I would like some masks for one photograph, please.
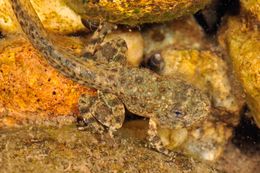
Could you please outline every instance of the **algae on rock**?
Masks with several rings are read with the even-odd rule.
[[[139,24],[148,23],[162,22],[180,17],[186,15],[193,14],[204,7],[212,1],[210,0],[156,0],[130,0],[132,1],[126,0],[115,1],[101,0],[97,2],[94,0],[90,0],[86,1],[78,0],[64,0],[68,5],[85,19],[98,21],[103,20],[119,24],[124,24],[134,26]]]

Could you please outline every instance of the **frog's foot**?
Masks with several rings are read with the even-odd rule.
[[[125,110],[124,106],[121,102],[115,95],[107,93],[103,93],[100,91],[98,91],[96,96],[92,96],[82,95],[79,100],[79,108],[81,115],[79,118],[78,117],[80,129],[88,129],[93,132],[103,133],[106,129],[110,132],[112,132],[122,127],[122,125],[124,121],[125,114]]]
[[[87,46],[86,47],[83,51],[83,53],[82,53],[84,57],[89,58],[87,57],[92,57],[95,53],[97,49],[98,45],[99,47],[102,42],[103,42],[106,35],[110,33],[114,30],[117,29],[117,25],[110,23],[105,22],[101,24],[99,24],[99,25],[93,34],[88,42]]]
[[[114,62],[118,62],[123,65],[127,63],[126,58],[127,45],[124,39],[120,38],[116,38],[118,39],[114,39],[107,42],[104,42],[97,50],[95,54],[96,61],[107,63]]]
[[[78,118],[77,116],[78,129],[83,131],[84,130],[88,130],[94,133],[103,134],[106,129],[105,128],[101,123],[97,121],[93,115],[89,112],[81,112],[81,114]]]
[[[171,151],[165,147],[158,133],[158,128],[156,122],[154,122],[154,121],[150,119],[149,122],[148,136],[148,140],[149,142],[148,147],[154,149],[159,152],[164,154],[172,158],[174,158],[176,155],[177,154],[172,151]]]

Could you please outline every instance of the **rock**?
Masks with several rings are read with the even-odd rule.
[[[144,148],[145,139],[140,137],[140,134],[145,134],[144,127],[139,129],[135,128],[125,128],[121,129],[116,133],[114,138],[107,136],[94,135],[86,131],[78,131],[73,124],[60,127],[54,126],[33,126],[16,129],[2,129],[0,135],[0,172],[80,172],[84,173],[93,172],[97,173],[106,172],[156,172],[179,173],[183,172],[206,173],[217,173],[218,171],[214,169],[214,165],[212,166],[194,159],[189,158],[177,153],[175,158],[171,158],[145,147]]]
[[[56,33],[66,34],[70,33],[74,33],[80,31],[81,31],[85,28],[81,22],[81,18],[75,12],[65,5],[62,1],[58,0],[54,0],[50,1],[46,0],[31,0],[33,6],[40,18],[42,22],[46,29]],[[19,26],[16,21],[16,19],[11,9],[12,9],[10,5],[8,0],[1,0],[0,3],[0,29],[5,33],[12,33],[16,32],[19,28]]]
[[[105,20],[114,23],[121,24],[125,24],[133,26],[140,24],[147,23],[162,22],[174,19],[175,18],[190,14],[193,14],[204,7],[212,1],[210,0],[198,0],[194,1],[190,0],[156,0],[152,1],[148,0],[134,0],[130,1],[126,0],[116,1],[110,1],[102,0],[97,2],[94,0],[87,1],[77,0],[64,0],[68,5],[85,19],[90,19],[96,21]]]
[[[208,49],[209,42],[208,42],[202,29],[197,23],[193,17],[191,16],[186,16],[188,17],[183,17],[179,19],[159,25],[155,25],[145,28],[142,34],[144,38],[144,53],[146,57],[155,52],[159,52],[163,49],[170,46],[175,48],[176,49]]]
[[[256,18],[259,22],[260,20],[260,1],[258,0],[240,0],[241,8],[243,12],[247,13],[254,18]]]
[[[236,17],[234,16],[228,18],[227,22],[223,25],[221,30],[219,33],[219,42],[222,47],[226,49],[230,57],[235,73],[237,77],[240,81],[243,87],[247,97],[247,102],[250,109],[258,127],[260,127],[260,69],[260,42],[259,44],[260,36],[260,21],[257,16],[260,14],[257,7],[259,7],[260,1],[241,1],[242,7],[242,11],[241,15]]]
[[[6,125],[9,126],[15,125],[32,121],[39,121],[63,115],[71,115],[77,112],[77,100],[80,94],[81,93],[86,92],[92,95],[94,92],[75,83],[59,74],[59,72],[51,67],[32,47],[29,43],[20,36],[15,35],[10,38],[7,38],[0,40],[0,113],[0,126]],[[63,47],[67,47],[67,49],[74,49],[75,52],[80,49],[80,44],[79,40],[65,37],[61,37],[58,39],[54,39],[61,45],[63,42]]]

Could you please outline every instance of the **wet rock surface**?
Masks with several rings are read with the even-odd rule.
[[[219,172],[214,167],[184,156],[176,154],[176,158],[172,159],[155,151],[144,147],[145,139],[145,128],[127,126],[116,133],[114,139],[107,136],[100,137],[85,131],[78,131],[74,125],[67,125],[62,127],[48,126],[34,126],[17,129],[2,129],[0,133],[0,171],[3,172],[82,172],[133,172],[170,172],[174,173],[189,172],[196,172],[215,173]]]
[[[250,145],[246,140],[240,140],[243,134],[239,133],[239,137],[235,137],[243,147],[232,144],[228,144],[221,158],[215,163],[206,163],[178,154],[173,159],[145,147],[147,122],[139,121],[131,121],[125,124],[123,128],[116,132],[114,139],[107,136],[94,135],[86,131],[80,131],[76,129],[75,125],[58,121],[48,126],[44,125],[33,125],[21,128],[15,128],[1,129],[0,134],[0,172],[11,172],[82,172],[86,173],[91,172],[145,172],[194,173],[198,172],[209,173],[256,173],[260,169],[259,143],[252,142]]]
[[[240,81],[247,95],[247,101],[253,116],[259,127],[260,125],[260,94],[259,90],[260,84],[260,46],[259,42],[260,36],[259,19],[252,17],[253,13],[250,13],[245,7],[241,9],[242,11],[240,16],[229,17],[226,22],[223,26],[219,34],[219,42],[221,46],[225,48],[229,55],[231,63],[234,69],[235,73],[237,77]],[[259,6],[260,3],[252,3],[251,5]]]
[[[176,151],[186,155],[178,154],[172,159],[162,154],[145,147],[147,143],[147,121],[134,121],[128,122],[111,139],[107,133],[103,136],[92,134],[86,131],[78,131],[76,127],[76,115],[78,115],[78,98],[81,93],[95,94],[94,90],[81,86],[63,77],[47,64],[21,35],[8,35],[19,30],[6,0],[2,0],[0,8],[0,26],[1,30],[0,53],[0,172],[130,172],[203,172],[254,173],[260,170],[259,130],[250,119],[250,125],[245,125],[241,117],[255,117],[255,122],[259,124],[259,55],[259,1],[241,0],[241,13],[223,19],[222,28],[218,33],[218,37],[221,48],[216,44],[216,38],[206,34],[193,17],[186,17],[170,22],[159,25],[146,25],[139,28],[125,28],[108,36],[107,40],[119,37],[126,39],[129,48],[127,57],[129,63],[135,66],[140,66],[144,54],[145,60],[150,57],[159,57],[159,61],[151,62],[156,68],[152,70],[162,75],[177,76],[182,78],[208,93],[212,100],[214,107],[212,114],[208,119],[192,129],[171,132],[175,139],[171,146],[177,146]],[[36,1],[32,0],[34,6],[47,30],[62,34],[73,33],[73,37],[52,35],[59,46],[79,56],[88,38],[79,17],[60,1],[54,1],[47,5],[45,0]],[[157,15],[140,11],[128,11],[132,6],[125,6],[121,12],[118,8],[109,20],[120,23],[134,25],[144,22],[151,22],[149,15]],[[160,16],[151,20],[164,21],[159,17],[173,18],[189,13],[193,13],[203,6],[209,1],[197,1],[191,4],[186,0],[187,5],[183,11],[174,10],[170,16]],[[87,14],[81,0],[77,1],[66,1],[84,18],[89,18],[92,14]],[[91,8],[102,7],[109,11],[110,6],[101,2],[97,5],[88,0],[88,5],[92,3]],[[246,113],[243,107],[245,100],[241,87],[242,85],[247,96],[246,101],[250,111]],[[126,19],[124,15],[116,21],[114,17],[122,13],[133,15]],[[133,20],[136,15],[144,21]],[[182,3],[185,1],[171,1],[171,3]],[[215,161],[211,163],[203,161],[199,159]],[[129,114],[127,119],[136,119]],[[174,8],[182,9],[181,5]],[[164,64],[160,65],[161,57]],[[21,128],[12,128],[19,125]],[[163,2],[167,5],[164,0],[155,3]]]
[[[83,87],[67,79],[58,73],[56,70],[49,66],[47,62],[39,56],[39,55],[25,39],[22,36],[16,35],[0,40],[0,92],[1,90],[0,99],[0,126],[15,126],[21,124],[28,123],[63,115],[71,115],[77,113],[77,100],[80,94],[84,92],[91,94],[95,91]],[[80,47],[79,41],[68,38],[65,42],[66,38],[60,38],[60,46],[63,42],[63,47],[67,47],[67,49],[76,52]]]
[[[81,22],[81,20],[80,16],[76,14],[76,13],[63,3],[63,1],[57,0],[48,1],[44,0],[31,0],[31,2],[33,6],[40,18],[43,24],[46,29],[56,33],[66,34],[71,33],[79,32],[84,30],[84,26]],[[0,29],[5,32],[4,33],[8,34],[9,33],[13,33],[17,32],[20,28],[19,24],[16,21],[16,19],[11,9],[11,4],[10,6],[9,0],[1,0],[0,3]]]
[[[181,16],[192,14],[203,8],[210,3],[210,0],[199,0],[195,1],[189,0],[170,0],[172,1],[164,0],[156,0],[152,1],[148,0],[141,0],[143,1],[135,0],[129,1],[125,0],[117,1],[110,1],[102,0],[97,2],[94,0],[89,1],[75,0],[66,0],[65,2],[74,10],[84,18],[84,19],[97,21],[101,20],[105,20],[114,23],[121,24],[125,24],[133,26],[140,24],[147,23],[162,22],[174,19]]]

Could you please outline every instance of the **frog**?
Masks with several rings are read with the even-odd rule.
[[[90,97],[83,94],[79,100],[80,120],[87,128],[99,133],[112,132],[121,128],[124,121],[126,109],[131,112],[139,116],[149,119],[148,140],[149,147],[167,155],[171,153],[164,145],[159,133],[159,129],[173,130],[191,127],[198,124],[207,118],[211,111],[211,103],[207,94],[185,81],[176,77],[161,76],[148,69],[129,66],[125,61],[124,53],[127,49],[125,41],[121,39],[117,39],[107,43],[102,44],[103,37],[112,30],[116,29],[115,25],[109,23],[103,27],[99,27],[91,39],[89,48],[92,48],[86,56],[77,56],[69,52],[54,44],[53,40],[45,30],[30,1],[26,0],[10,0],[12,7],[17,19],[20,24],[23,31],[32,45],[52,67],[59,71],[64,76],[81,85],[97,89],[97,95]]]

